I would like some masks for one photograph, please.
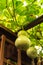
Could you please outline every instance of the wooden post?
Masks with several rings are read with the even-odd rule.
[[[18,60],[17,65],[21,65],[21,50],[19,49],[17,49],[18,53]]]
[[[32,65],[35,65],[34,59],[32,59]]]
[[[41,65],[41,59],[42,58],[38,57],[37,65]]]
[[[40,65],[43,65],[43,57],[41,62],[42,64]]]
[[[0,65],[5,65],[3,64],[4,56],[4,52],[5,40],[5,36],[3,34],[1,37],[1,52],[0,53],[1,57],[0,60],[1,58],[0,62],[1,60]]]

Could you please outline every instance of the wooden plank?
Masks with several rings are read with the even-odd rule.
[[[1,40],[1,58],[0,62],[1,60],[0,65],[3,65],[4,55],[4,49],[5,41],[5,37],[6,36],[2,35]]]
[[[35,26],[43,22],[43,15],[41,16],[35,20],[30,23],[28,23],[25,27],[24,25],[24,30],[27,30],[34,27]]]

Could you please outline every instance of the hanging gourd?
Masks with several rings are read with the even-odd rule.
[[[32,65],[35,65],[34,60],[37,56],[37,52],[36,48],[32,47],[28,48],[26,52],[28,56],[32,59]]]
[[[26,31],[22,30],[18,32],[18,37],[15,42],[15,46],[20,49],[23,50],[27,50],[31,44],[30,39],[29,40],[28,35]]]
[[[27,48],[27,55],[31,58],[36,58],[37,56],[37,52],[36,48],[32,47],[31,46],[28,50]]]
[[[28,47],[29,49],[30,42],[30,38],[29,40],[26,36],[22,35],[18,37],[15,42],[15,46],[21,50],[27,50]]]

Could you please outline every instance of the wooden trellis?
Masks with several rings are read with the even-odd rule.
[[[10,30],[0,24],[0,65],[6,65],[7,62],[9,65],[13,65],[15,64],[10,61],[7,60],[10,59],[16,62],[17,62],[17,50],[14,44],[15,40],[17,37],[16,33],[14,33]],[[23,28],[26,30],[31,28],[41,23],[42,21],[43,23],[43,14],[42,16],[38,18],[32,22],[30,23],[25,27]],[[21,51],[22,61],[22,65],[31,65],[31,59],[26,55],[25,51]],[[42,63],[42,65],[43,65],[43,64]]]

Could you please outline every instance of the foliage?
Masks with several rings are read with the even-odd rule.
[[[43,13],[43,8],[41,8],[41,5],[43,5],[43,0],[42,0],[38,2],[38,0],[31,0],[33,1],[29,0],[14,0],[16,1],[12,0],[3,0],[5,1],[1,0],[0,1],[0,23],[9,28],[13,31],[16,31],[22,27],[24,26],[22,25],[26,25],[26,24],[31,22],[32,20],[36,19],[36,15],[39,16]],[[13,22],[13,23],[12,24],[12,22]]]

